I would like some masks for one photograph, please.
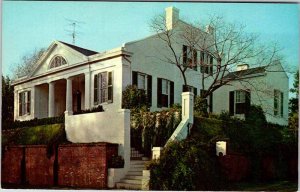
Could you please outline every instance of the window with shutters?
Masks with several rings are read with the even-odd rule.
[[[50,69],[62,66],[63,65],[67,64],[66,60],[61,56],[55,56],[51,61],[49,66],[49,70]]]
[[[112,103],[113,101],[113,76],[112,72],[101,72],[103,73],[96,74],[94,77],[94,104],[96,105],[107,102],[108,103]]]
[[[194,70],[197,70],[197,50],[192,48],[192,47],[184,45],[183,46],[183,63],[186,67],[186,65],[190,68]]]
[[[284,97],[283,92],[282,92],[278,90],[274,90],[274,115],[277,116],[283,117],[283,105]]]
[[[152,76],[148,74],[138,72],[134,71],[132,71],[132,84],[137,86],[138,89],[143,90],[144,90],[147,96],[148,103],[149,103],[151,107],[152,103]]]
[[[250,97],[250,93],[249,91],[241,90],[238,90],[230,92],[230,110],[229,110],[231,115],[236,114],[243,114],[247,115],[250,109],[251,98]]]
[[[138,84],[137,85],[138,89],[146,90],[146,87],[145,82],[146,84],[145,78],[145,74],[138,73]]]
[[[204,52],[205,51],[200,51],[200,69],[201,73],[210,74],[208,75],[213,75],[213,56],[209,54]]]
[[[31,92],[29,91],[26,91],[19,93],[19,116],[28,115],[30,114],[31,108]]]
[[[174,83],[173,81],[165,80],[167,79],[158,78],[157,83],[158,83],[157,88],[157,106],[160,107],[168,107],[174,104]]]

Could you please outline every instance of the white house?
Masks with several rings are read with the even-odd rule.
[[[32,73],[25,77],[18,79],[14,82],[14,96],[15,100],[14,115],[14,120],[26,120],[37,118],[53,117],[65,114],[72,115],[73,112],[94,107],[101,104],[106,112],[121,109],[122,92],[128,84],[136,84],[139,89],[144,89],[148,96],[152,111],[171,106],[174,103],[180,103],[183,84],[183,79],[177,67],[161,60],[159,56],[170,54],[164,43],[156,34],[139,40],[126,43],[120,47],[100,53],[59,41],[54,41],[40,59]],[[218,113],[225,109],[233,114],[239,114],[245,111],[239,111],[239,103],[246,102],[253,104],[261,105],[266,113],[268,121],[286,125],[288,110],[288,79],[285,73],[273,73],[265,68],[257,69],[244,69],[238,72],[246,72],[244,78],[258,83],[254,87],[237,80],[230,85],[222,87],[209,97],[209,111]],[[198,95],[201,91],[200,67],[189,68],[186,73],[187,81],[191,91]],[[169,30],[173,30],[175,21],[181,25],[189,25],[179,19],[179,10],[170,6],[166,11],[166,24]],[[269,93],[261,94],[256,93],[255,87],[265,85]],[[214,70],[216,62],[210,57],[206,57],[212,66],[202,73],[208,73]],[[183,44],[176,48],[175,52],[181,53],[187,47]],[[246,100],[245,94],[238,90],[245,90],[252,95],[250,100]],[[194,55],[196,59],[201,59],[199,53]],[[280,63],[276,66],[282,69]],[[210,33],[209,27],[206,33]],[[212,79],[208,79],[208,85]],[[191,56],[186,55],[187,59]]]

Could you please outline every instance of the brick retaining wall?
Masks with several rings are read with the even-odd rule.
[[[107,178],[108,160],[114,155],[118,155],[118,144],[100,143],[95,143],[93,144],[72,144],[60,145],[52,150],[47,150],[47,145],[25,146],[6,147],[2,155],[2,183],[16,184],[16,189],[19,184],[25,184],[29,186],[45,187],[49,187],[57,185],[59,186],[85,188],[93,188],[102,189],[107,188]]]

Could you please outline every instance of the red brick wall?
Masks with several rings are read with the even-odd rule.
[[[107,187],[107,160],[108,152],[107,154],[109,144],[79,144],[65,145],[59,146],[58,151],[58,162],[59,166],[58,173],[58,185],[63,186],[75,187],[92,188],[97,188],[102,189]]]
[[[41,186],[50,186],[54,184],[53,173],[53,167],[55,156],[55,154],[53,154],[48,159],[47,154],[47,146],[43,145],[38,145],[40,146],[28,146],[27,145],[25,154],[26,158],[26,180],[30,185]]]
[[[7,147],[2,153],[2,163],[1,161],[2,175],[1,182],[4,183],[10,183],[17,184],[21,184],[21,163],[23,156],[23,147]]]
[[[112,155],[118,155],[118,144],[98,143],[96,144],[73,144],[61,145],[59,146],[56,155],[55,149],[48,159],[47,154],[47,146],[43,145],[30,146],[26,146],[24,150],[22,146],[7,148],[2,155],[2,183],[22,184],[22,179],[30,186],[54,186],[55,175],[59,176],[57,185],[62,186],[88,188],[95,188],[102,189],[107,187],[107,163],[111,158]],[[21,170],[21,163],[23,156],[23,149],[25,152],[24,171]],[[57,156],[58,170],[54,168],[55,156]]]
[[[240,181],[246,177],[248,175],[250,163],[248,159],[245,157],[241,155],[227,155],[223,156],[220,156],[219,159],[223,171],[227,177],[228,180],[231,181]]]

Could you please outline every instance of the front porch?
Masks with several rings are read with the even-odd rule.
[[[71,115],[75,112],[90,108],[90,73],[80,74],[68,77],[69,78],[59,78],[50,82],[33,85],[31,89],[29,89],[30,101],[26,103],[26,107],[28,112],[25,114],[20,113],[21,108],[19,104],[17,110],[15,119],[20,120],[27,120],[35,118],[41,119],[42,118],[62,116],[62,115],[67,114]],[[20,98],[16,101],[22,102]],[[18,98],[18,95],[15,95],[15,98]]]

